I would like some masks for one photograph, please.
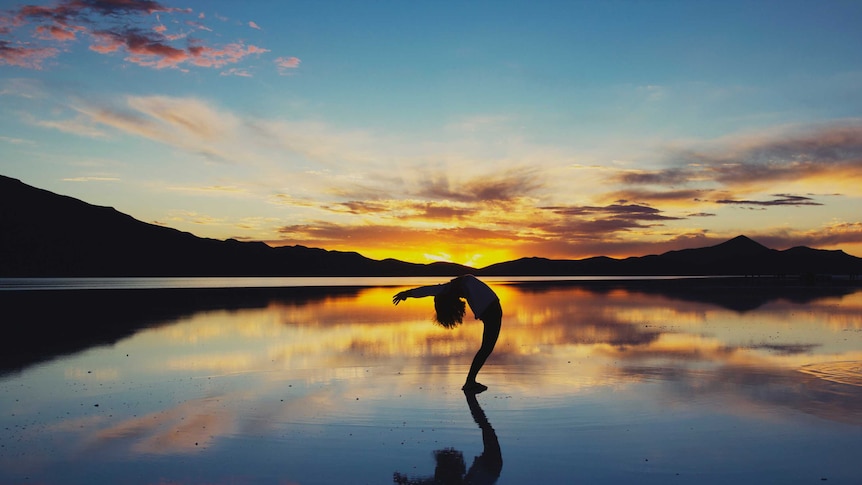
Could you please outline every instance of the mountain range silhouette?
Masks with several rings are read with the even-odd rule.
[[[602,256],[576,260],[559,260],[531,257],[476,268],[450,263],[416,264],[393,259],[373,260],[355,252],[334,251],[300,246],[271,247],[262,242],[247,242],[202,238],[189,233],[137,220],[112,208],[92,205],[80,200],[33,187],[0,174],[0,277],[189,276],[450,276],[467,273],[483,276],[638,276],[672,275],[683,276],[708,275],[857,275],[862,273],[862,259],[838,250],[826,250],[798,247],[780,251],[768,248],[743,235],[714,246],[671,251],[662,254],[616,259]]]

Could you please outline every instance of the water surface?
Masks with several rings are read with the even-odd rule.
[[[862,292],[850,289],[708,289],[700,287],[491,281],[504,305],[503,331],[495,351],[479,378],[490,390],[467,397],[459,389],[481,337],[481,323],[471,320],[452,331],[431,324],[431,300],[409,300],[393,308],[390,296],[417,280],[391,280],[291,288],[201,290],[80,290],[6,292],[7,328],[38,329],[19,333],[18,348],[27,348],[27,360],[8,362],[0,379],[0,483],[255,484],[433,483],[433,476],[453,476],[451,483],[823,483],[860,483],[862,475],[857,457],[862,441]],[[85,330],[89,324],[115,333],[97,336]],[[52,349],[32,358],[30,348]]]

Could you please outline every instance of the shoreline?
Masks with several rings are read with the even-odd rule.
[[[6,292],[47,291],[178,291],[192,290],[203,291],[273,292],[314,291],[326,289],[388,287],[416,284],[431,284],[451,278],[451,276],[418,276],[359,276],[258,277],[236,276],[212,277],[207,276],[197,277],[176,276],[154,277],[129,276],[125,277],[0,277],[0,296]],[[840,287],[857,288],[862,287],[862,278],[845,275],[632,275],[528,275],[486,276],[476,272],[476,276],[490,283],[510,285],[533,286],[562,285],[644,287],[671,287],[683,285],[687,286],[736,288],[743,287],[778,287],[785,288]]]

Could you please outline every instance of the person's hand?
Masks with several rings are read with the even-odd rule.
[[[407,299],[409,295],[407,291],[402,291],[393,296],[393,304],[397,306],[399,302],[400,302]]]

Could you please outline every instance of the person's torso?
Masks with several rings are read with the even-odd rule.
[[[465,294],[465,298],[473,313],[477,320],[487,308],[494,302],[498,300],[498,296],[488,285],[471,275],[462,276],[460,281]]]

